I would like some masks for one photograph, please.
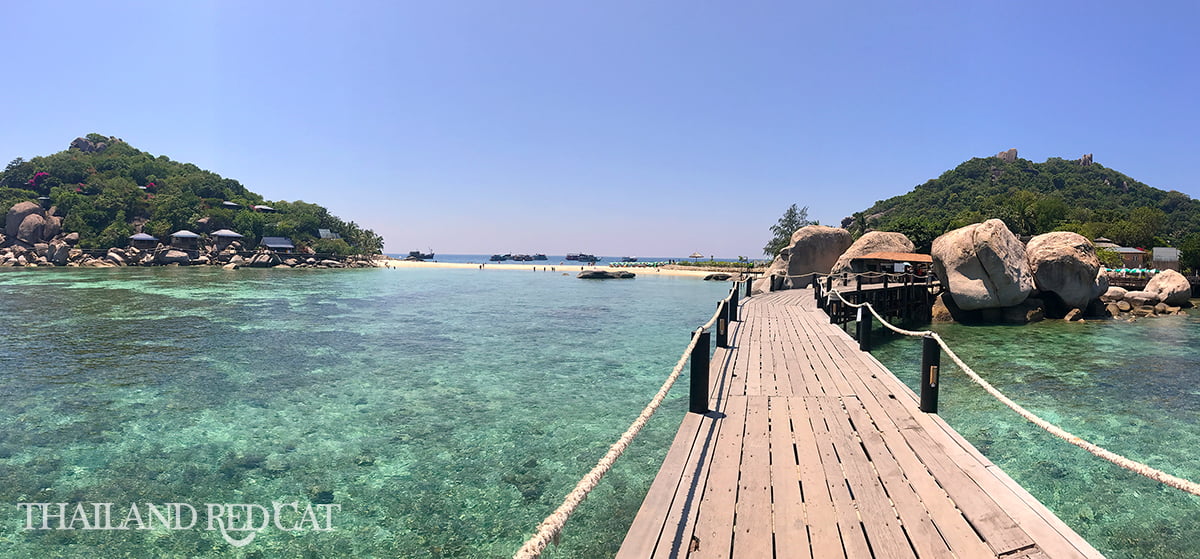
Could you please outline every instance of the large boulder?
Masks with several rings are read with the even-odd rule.
[[[854,270],[851,265],[852,260],[871,253],[884,252],[911,253],[915,251],[915,245],[902,233],[873,231],[865,234],[853,243],[838,259],[832,268],[831,273],[836,274],[847,272],[860,272],[864,270]]]
[[[1054,293],[1067,308],[1064,313],[1071,308],[1084,309],[1093,300],[1104,294],[1108,287],[1106,278],[1099,275],[1101,265],[1096,255],[1094,245],[1086,237],[1074,232],[1060,231],[1034,236],[1026,246],[1026,255],[1036,288],[1043,293]]]
[[[936,274],[947,287],[958,307],[964,310],[1010,307],[1022,303],[1034,289],[1023,243],[999,220],[993,219],[948,232],[934,240],[931,253]]]
[[[1187,304],[1192,293],[1190,282],[1181,274],[1173,270],[1165,270],[1155,275],[1147,284],[1143,291],[1154,294],[1162,303],[1173,306],[1179,306]]]
[[[48,260],[57,266],[64,266],[68,264],[71,247],[66,243],[60,240],[54,240],[49,245]]]
[[[11,207],[7,213],[5,224],[5,235],[10,239],[18,237],[18,232],[21,225],[28,216],[33,215],[38,215],[44,218],[45,214],[44,210],[38,204],[31,202],[21,202]]]
[[[21,222],[18,228],[16,236],[17,240],[30,244],[34,244],[41,243],[44,238],[46,223],[46,219],[40,214],[34,213],[26,216]]]
[[[1151,306],[1157,304],[1159,300],[1158,296],[1154,293],[1142,290],[1143,291],[1130,291],[1126,293],[1123,300],[1136,307],[1139,306]]]
[[[175,264],[186,265],[191,262],[191,258],[187,252],[178,250],[168,250],[158,254],[155,258],[156,263],[165,265],[170,264]]]
[[[786,275],[790,276],[788,286],[795,288],[803,288],[811,284],[812,278],[811,273],[828,274],[840,255],[848,249],[852,243],[850,233],[844,229],[815,225],[809,225],[798,230],[791,236],[791,244],[783,251],[787,252],[779,257],[786,261],[787,269]]]
[[[1122,300],[1125,296],[1128,290],[1124,288],[1116,286],[1110,286],[1101,297],[1102,300],[1108,302],[1114,302]]]

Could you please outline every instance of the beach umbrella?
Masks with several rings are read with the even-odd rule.
[[[694,252],[688,257],[691,258],[695,259],[697,258],[701,258],[703,255],[698,252]]]

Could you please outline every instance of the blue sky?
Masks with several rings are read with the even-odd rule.
[[[1200,197],[1195,155],[1200,152],[1200,4],[1107,2],[572,2],[129,2],[16,3],[6,7],[0,30],[6,78],[0,97],[7,133],[0,135],[2,162],[61,151],[75,137],[94,132],[121,137],[139,149],[190,163],[239,181],[269,199],[313,201],[384,236],[388,253],[431,248],[440,253],[517,252],[677,255],[692,253],[760,257],[771,226],[792,202],[826,225],[915,186],[968,159],[1015,147],[1033,161],[1095,153],[1095,161],[1157,187]]]

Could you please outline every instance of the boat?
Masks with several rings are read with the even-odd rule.
[[[511,254],[494,254],[490,257],[490,261],[496,262],[500,262],[508,260],[511,258]]]
[[[419,251],[410,251],[408,254],[408,258],[419,260],[428,260],[434,258],[435,254],[431,249],[429,253],[422,253]]]
[[[515,261],[532,261],[533,257],[529,255],[523,254],[512,255],[512,259]]]
[[[583,253],[573,253],[566,255],[566,260],[570,260],[584,262],[596,262],[602,259],[594,255]]]
[[[626,257],[622,257],[620,261],[623,262],[637,262],[639,258],[635,257],[631,257],[627,256]]]
[[[548,260],[547,256],[544,254],[537,253],[539,254],[533,254],[532,259],[536,261],[544,261]]]

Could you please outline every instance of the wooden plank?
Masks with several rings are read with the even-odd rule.
[[[825,477],[826,487],[834,506],[836,523],[847,558],[872,557],[862,526],[856,505],[836,450],[825,418],[834,400],[823,398],[806,398],[804,403],[808,411]]]
[[[839,533],[834,521],[836,512],[826,478],[820,450],[817,445],[813,420],[805,403],[808,399],[792,398],[787,401],[793,440],[797,450],[802,497],[804,502],[812,554],[815,559],[843,556],[844,552]]]
[[[742,445],[746,418],[747,400],[746,396],[729,396],[724,418],[720,420],[723,424],[717,439],[705,489],[698,509],[693,540],[695,551],[689,556],[698,558],[711,557],[729,557],[732,545],[732,531],[737,494]]]
[[[684,479],[689,459],[693,459],[697,438],[714,427],[715,418],[688,413],[684,417],[657,475],[652,482],[650,488],[629,529],[616,557],[650,557],[654,550],[681,485],[687,483]]]
[[[792,433],[792,421],[788,405],[789,398],[775,397],[768,400],[768,414],[770,426],[770,470],[773,499],[774,557],[812,558],[805,519],[806,513],[800,486],[801,480],[795,445]]]
[[[894,429],[880,429],[869,416],[864,402],[858,401],[859,406],[850,406],[847,401],[847,410],[899,514],[913,546],[920,557],[946,557],[952,549],[960,557],[982,557],[991,553],[923,466]],[[863,426],[869,422],[876,427],[868,429]],[[892,438],[890,446],[886,438]]]
[[[845,408],[847,404],[858,406],[856,398],[848,397],[837,401],[829,400],[824,415],[828,427],[831,441],[837,453],[863,524],[866,528],[865,532],[875,558],[916,558],[915,554],[899,521],[898,514],[894,509],[891,500],[852,426]],[[868,430],[871,425],[864,425]]]
[[[733,525],[733,557],[756,559],[773,556],[773,547],[771,474],[768,408],[768,398],[764,396],[749,396],[747,400],[747,407],[734,520]]]

